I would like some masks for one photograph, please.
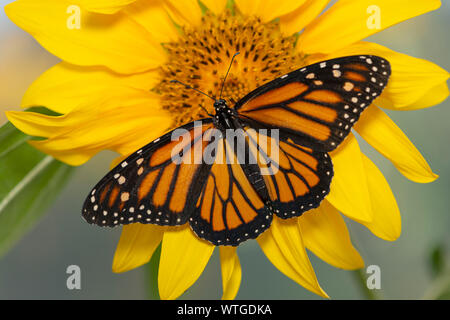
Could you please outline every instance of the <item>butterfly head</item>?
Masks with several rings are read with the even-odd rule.
[[[214,106],[215,110],[218,111],[228,108],[226,101],[223,99],[217,99],[216,101],[215,99]]]

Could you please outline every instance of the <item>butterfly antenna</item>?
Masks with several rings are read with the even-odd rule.
[[[226,74],[224,79],[222,85],[219,98],[220,100],[222,97],[222,95],[225,83],[226,80],[232,65],[235,58],[239,53],[240,55],[240,52],[236,52],[233,56],[232,58]]]
[[[172,80],[169,82],[174,83],[178,83],[184,86],[189,89],[192,89],[208,97],[214,101],[216,101],[216,99],[201,91],[195,88],[180,81],[176,80]],[[201,108],[210,116],[214,116],[208,112],[204,107],[200,105],[200,109]]]
[[[215,101],[216,99],[205,93],[193,87],[182,82],[178,80],[172,80],[169,82],[174,83],[178,83],[184,86],[189,89],[192,89],[206,96]]]

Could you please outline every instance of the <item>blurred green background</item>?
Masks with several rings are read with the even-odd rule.
[[[0,299],[148,299],[149,280],[146,266],[123,274],[112,274],[111,267],[113,254],[120,235],[120,229],[103,229],[88,225],[80,216],[81,206],[88,191],[107,171],[114,154],[105,152],[98,155],[86,165],[78,169],[74,177],[45,217],[8,253],[0,259]],[[377,238],[362,226],[347,220],[352,236],[353,242],[362,254],[367,266],[373,264],[381,266],[381,289],[376,292],[388,299],[415,299],[423,297],[432,284],[432,276],[428,263],[432,248],[441,243],[448,251],[450,243],[449,229],[450,225],[450,162],[449,139],[450,99],[440,105],[429,109],[409,112],[386,111],[403,130],[422,153],[440,179],[430,184],[416,184],[407,180],[388,162],[362,141],[361,147],[381,169],[390,184],[398,202],[402,215],[402,234],[399,240],[391,243]],[[6,17],[2,9],[0,13],[0,112],[0,125],[6,121],[3,111],[17,109],[24,91],[40,74],[59,61],[38,45],[31,36],[18,28]],[[450,71],[450,43],[448,33],[450,26],[450,4],[444,0],[441,9],[402,23],[368,39],[395,50],[432,61]],[[318,297],[304,289],[280,273],[266,258],[255,241],[248,241],[238,249],[243,271],[243,279],[237,299],[317,299]],[[354,273],[337,269],[328,265],[310,253],[311,260],[321,285],[333,299],[365,299],[359,287]],[[182,298],[197,299],[216,299],[221,297],[221,282],[219,256],[216,252],[199,280]],[[72,264],[80,266],[82,274],[82,289],[70,291],[66,287],[66,268]],[[0,0],[1,7],[13,1]]]

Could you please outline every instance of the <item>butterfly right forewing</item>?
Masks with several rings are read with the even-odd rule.
[[[363,55],[338,58],[313,64],[285,75],[266,84],[250,93],[236,104],[235,109],[241,118],[255,127],[270,128],[280,128],[280,134],[295,140],[299,144],[317,151],[328,152],[335,149],[349,133],[361,114],[381,93],[387,84],[391,72],[389,62],[377,56]]]

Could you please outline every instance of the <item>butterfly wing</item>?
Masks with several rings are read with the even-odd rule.
[[[200,237],[205,239],[216,245],[231,245],[236,246],[243,241],[251,238],[255,238],[270,226],[272,219],[272,212],[268,193],[258,167],[255,163],[239,161],[235,151],[244,149],[234,148],[228,139],[220,138],[217,144],[215,155],[215,160],[204,182],[200,196],[196,202],[197,214],[190,216],[190,224],[195,233]],[[246,143],[244,153],[248,153],[248,147]]]
[[[203,119],[200,125],[193,122],[168,133],[152,142],[130,156],[106,175],[94,188],[85,201],[82,213],[87,222],[103,226],[112,226],[128,224],[137,222],[164,225],[181,225],[187,222],[189,216],[193,214],[195,208],[192,204],[198,196],[200,189],[198,181],[210,168],[201,161],[202,153],[207,144],[203,138],[207,131],[215,127],[210,119]]]
[[[283,137],[289,137],[298,144],[317,151],[327,152],[336,148],[349,133],[353,125],[359,118],[362,111],[368,107],[376,97],[380,95],[387,83],[391,72],[389,63],[381,57],[367,55],[365,56],[352,56],[334,59],[314,64],[287,74],[266,84],[250,93],[238,102],[235,107],[239,117],[244,118],[256,128],[279,128]]]
[[[254,157],[258,159],[258,164],[263,176],[265,184],[267,187],[274,213],[279,217],[285,219],[301,215],[304,212],[319,206],[321,202],[329,192],[330,185],[333,174],[333,168],[331,159],[327,153],[316,151],[299,145],[290,139],[284,140],[280,139],[270,130],[255,130],[247,127],[246,132],[249,138],[250,149]]]

